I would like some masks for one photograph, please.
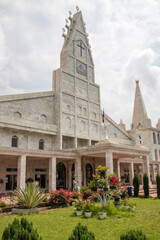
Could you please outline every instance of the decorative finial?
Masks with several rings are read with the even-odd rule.
[[[76,8],[77,12],[79,12],[79,7],[77,5]]]
[[[68,19],[69,19],[71,23],[72,21],[72,13],[73,12],[69,11],[69,15]]]
[[[139,84],[139,80],[136,80],[136,84]]]
[[[61,35],[65,38],[64,39],[66,38],[65,30],[66,32],[65,28],[62,28],[63,34]]]
[[[65,26],[68,30],[69,28],[68,24],[67,26],[68,22],[68,19],[65,19],[66,25]]]

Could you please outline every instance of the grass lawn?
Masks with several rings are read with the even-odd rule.
[[[80,222],[84,225],[87,225],[89,230],[93,232],[96,236],[96,240],[119,240],[122,233],[128,230],[133,229],[141,229],[147,235],[149,239],[154,240],[160,239],[160,200],[151,198],[150,199],[136,198],[130,199],[131,203],[133,200],[136,204],[136,211],[133,213],[128,213],[124,215],[107,216],[106,220],[99,220],[97,216],[87,219],[83,217],[76,217],[73,213],[74,207],[55,209],[40,212],[39,214],[25,215],[28,220],[33,222],[34,227],[37,228],[39,234],[42,236],[43,240],[67,240],[75,226]],[[0,240],[4,229],[8,224],[8,223],[12,222],[15,216],[0,216]],[[16,216],[17,218],[21,218],[21,216]]]

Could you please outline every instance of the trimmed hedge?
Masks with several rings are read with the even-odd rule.
[[[149,182],[147,174],[145,173],[143,177],[143,185],[144,195],[145,197],[149,197]]]
[[[157,173],[156,182],[157,180],[157,198],[160,198],[160,177]]]
[[[126,234],[122,234],[120,237],[120,240],[149,240],[144,233],[141,232],[143,231],[137,230],[132,230],[128,231]]]
[[[1,240],[21,240],[19,239],[28,240],[42,240],[42,238],[38,236],[37,230],[35,230],[34,231],[32,222],[30,223],[25,219],[27,218],[21,218],[20,222],[18,219],[14,219],[14,221],[5,228],[3,233],[2,238]]]
[[[95,240],[95,237],[93,233],[88,231],[88,230],[87,226],[82,226],[81,223],[78,223],[78,224],[73,231],[71,236],[70,236],[68,240]]]
[[[139,195],[139,186],[140,184],[139,179],[137,175],[138,174],[135,174],[133,179],[134,193],[134,197],[138,197]]]

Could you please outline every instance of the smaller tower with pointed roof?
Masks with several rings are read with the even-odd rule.
[[[133,130],[149,127],[151,127],[151,121],[148,117],[144,102],[142,96],[139,85],[139,80],[136,80],[136,87],[135,96],[133,112],[131,128]]]

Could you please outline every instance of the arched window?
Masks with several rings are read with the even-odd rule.
[[[46,123],[47,122],[47,118],[46,115],[42,114],[41,117],[41,122]]]
[[[18,137],[17,136],[13,136],[12,138],[11,145],[13,147],[18,147]]]
[[[80,122],[80,131],[84,131],[85,129],[85,123],[82,119]]]
[[[159,146],[160,144],[160,136],[158,132],[157,137]]]
[[[66,188],[66,169],[65,165],[61,162],[57,164],[56,171],[57,171],[56,174],[57,178],[56,176],[56,186],[57,184],[56,188],[58,189],[62,188]]]
[[[87,111],[85,107],[83,107],[83,115],[86,116],[86,113]]]
[[[157,150],[155,148],[155,160],[158,161],[158,159]]]
[[[66,107],[67,112],[70,112],[71,108],[69,104],[67,104]]]
[[[66,126],[68,129],[71,128],[71,119],[72,118],[68,117],[66,119]]]
[[[41,139],[39,141],[39,150],[44,150],[44,141],[45,140]]]
[[[153,134],[153,143],[156,144],[156,135],[154,131]]]
[[[82,106],[80,106],[78,107],[79,111],[79,115],[82,115]]]
[[[92,173],[93,175],[93,172],[91,164],[86,164],[86,184],[90,182],[93,178]]]
[[[139,143],[142,144],[142,139],[140,134],[139,137]]]
[[[14,115],[16,117],[21,118],[22,116],[20,112],[15,112]]]

